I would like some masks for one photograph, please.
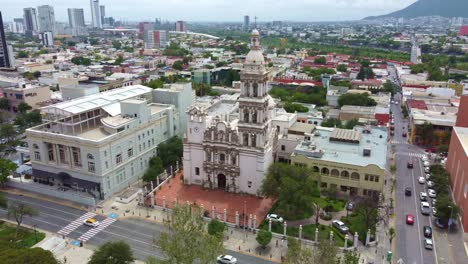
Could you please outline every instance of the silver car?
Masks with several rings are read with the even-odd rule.
[[[424,241],[424,245],[425,249],[430,250],[434,249],[433,248],[433,243],[432,239],[428,238],[425,238]]]
[[[230,255],[221,255],[217,257],[217,261],[218,263],[227,264],[235,264],[237,263],[237,259],[234,257]]]

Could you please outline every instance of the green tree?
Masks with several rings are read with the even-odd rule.
[[[190,205],[185,204],[181,205],[177,205],[173,208],[170,221],[168,225],[171,233],[161,233],[160,237],[154,242],[165,256],[161,263],[174,264],[190,264],[194,263],[207,264],[212,263],[214,259],[224,251],[222,240],[218,237],[208,234],[205,228],[205,224],[202,218],[202,212],[199,207],[192,208]]]
[[[157,176],[161,174],[164,170],[163,164],[161,159],[159,156],[155,156],[150,159],[150,165],[147,170],[143,176],[142,180],[146,182],[155,181],[157,177]]]
[[[396,235],[396,233],[395,228],[391,227],[390,228],[388,232],[389,240],[391,246],[393,240]]]
[[[13,125],[8,123],[4,124],[1,124],[0,127],[0,135],[2,138],[6,138],[9,141],[13,139],[14,139],[17,134],[15,130]]]
[[[213,219],[209,222],[208,227],[208,232],[209,234],[220,238],[221,240],[223,237],[223,235],[226,228],[225,224],[215,219]]]
[[[347,72],[347,68],[345,64],[339,64],[336,69],[338,72]]]
[[[8,110],[9,104],[9,102],[7,98],[0,98],[0,109],[4,110]]]
[[[310,249],[304,248],[301,247],[301,245],[296,238],[292,237],[288,237],[287,240],[288,247],[286,252],[284,264],[303,264],[305,263],[312,264],[318,263],[315,261],[315,257]]]
[[[123,241],[110,241],[100,246],[93,254],[88,264],[122,264],[133,263],[134,259],[133,253],[129,245]]]
[[[338,98],[338,103],[341,108],[344,105],[365,106],[376,106],[377,104],[375,100],[369,97],[370,96],[366,93],[358,94],[351,93],[347,93],[342,95]]]
[[[18,203],[13,203],[9,205],[7,215],[14,218],[17,224],[16,229],[15,237],[18,237],[18,233],[24,218],[24,216],[29,216],[31,217],[36,216],[40,213],[34,208],[30,206],[20,202]]]
[[[122,55],[118,55],[117,59],[115,60],[114,65],[119,65],[123,63],[124,59]]]
[[[359,73],[358,71],[357,79],[363,80],[368,79],[373,79],[375,76],[374,71],[373,73],[372,68],[366,67],[361,66]]]
[[[372,197],[366,197],[357,204],[354,213],[360,216],[363,221],[365,228],[366,229],[362,231],[365,232],[369,229],[374,230],[377,223],[378,209],[378,198]],[[365,233],[359,233],[360,238],[361,237],[365,237]]]
[[[271,241],[272,237],[272,233],[264,229],[260,229],[257,233],[256,240],[262,247],[263,248],[265,248]]]
[[[28,58],[29,56],[29,52],[27,51],[22,50],[17,53],[17,58]]]
[[[0,185],[4,188],[8,176],[12,175],[16,170],[18,166],[13,162],[11,160],[3,159],[0,158]]]
[[[123,44],[119,41],[117,40],[113,40],[115,41],[112,41],[112,44],[113,48],[118,49],[116,50],[121,49],[122,45]]]
[[[12,243],[0,242],[0,255],[2,259],[1,264],[16,264],[20,263],[29,264],[58,264],[61,263],[57,261],[51,251],[45,250],[39,247],[31,248],[20,248]]]
[[[302,113],[310,111],[309,110],[307,107],[297,103],[286,102],[284,106],[284,109],[289,113],[302,112]]]
[[[341,128],[342,126],[341,120],[333,118],[328,118],[330,119],[325,119],[321,124],[322,127],[334,127]]]
[[[440,220],[441,222],[446,224],[450,218],[457,219],[460,211],[458,206],[455,205],[452,200],[447,193],[438,193],[438,195],[435,203],[436,215]]]
[[[344,128],[347,129],[352,129],[356,126],[360,124],[359,123],[357,119],[354,119],[347,121],[345,124]]]
[[[79,57],[73,57],[70,61],[76,65],[83,65],[87,66],[91,64],[91,60],[88,58],[86,58],[82,56],[77,56]]]
[[[8,201],[4,194],[5,193],[0,192],[0,208],[2,208],[6,209],[8,206]]]
[[[360,256],[361,255],[354,251],[346,251],[342,257],[340,263],[343,264],[359,264]]]
[[[324,57],[318,57],[314,59],[314,63],[317,64],[326,64],[326,58]]]
[[[182,61],[175,61],[172,66],[172,68],[180,71],[184,68],[183,67]]]
[[[155,79],[153,80],[152,80],[148,82],[143,83],[143,85],[147,86],[154,89],[162,88],[164,86],[164,82],[160,79]]]
[[[164,167],[167,167],[171,165],[176,165],[176,161],[180,161],[182,157],[183,153],[183,145],[182,141],[179,137],[175,136],[176,137],[173,137],[167,141],[160,144],[159,143],[158,152],[158,156],[161,157],[163,164]]]
[[[18,106],[17,108],[19,113],[23,114],[27,112],[27,111],[32,109],[32,107],[26,103],[25,102],[21,102]]]
[[[232,82],[235,81],[239,81],[240,79],[240,77],[238,71],[231,69],[229,69],[226,73],[226,78],[224,82],[224,85],[230,87],[232,87]]]
[[[434,129],[431,123],[427,122],[422,123],[424,124],[418,125],[416,126],[416,130],[415,132],[417,136],[419,136],[420,143],[424,145],[431,145],[434,138]]]
[[[338,253],[338,248],[334,241],[331,241],[327,239],[323,239],[325,240],[320,241],[317,247],[316,256],[317,263],[328,263],[332,264],[337,262],[338,258],[337,259]]]

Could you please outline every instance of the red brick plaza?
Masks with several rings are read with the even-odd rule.
[[[196,185],[187,186],[183,184],[183,172],[179,171],[176,176],[171,179],[158,190],[155,192],[155,204],[162,207],[163,205],[163,197],[165,197],[165,203],[167,208],[172,208],[176,198],[178,203],[186,203],[187,201],[191,204],[195,204],[199,206],[203,205],[204,211],[208,213],[210,218],[212,213],[212,206],[215,207],[216,216],[223,222],[224,216],[224,208],[227,212],[227,222],[235,223],[235,215],[237,210],[239,214],[239,223],[243,226],[244,216],[244,200],[246,205],[246,226],[249,215],[256,216],[256,223],[258,227],[271,207],[274,201],[268,198],[259,198],[255,196],[229,193],[222,190],[208,190]]]

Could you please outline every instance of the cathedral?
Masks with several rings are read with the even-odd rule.
[[[250,50],[247,55],[240,74],[241,88],[239,93],[229,100],[225,101],[221,100],[215,103],[195,104],[188,109],[187,131],[184,137],[184,154],[183,158],[184,176],[184,183],[200,185],[210,189],[221,189],[228,192],[253,194],[257,195],[268,167],[273,163],[277,140],[277,129],[272,128],[272,118],[275,105],[273,99],[267,93],[269,88],[268,75],[259,39],[259,33],[256,29],[251,32]]]

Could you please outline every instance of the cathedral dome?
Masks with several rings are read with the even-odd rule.
[[[259,33],[256,29],[254,29],[251,34],[251,44],[250,49],[251,49],[247,55],[245,61],[246,64],[254,64],[261,65],[265,64],[265,62],[262,50],[260,45],[259,38],[260,34]]]

